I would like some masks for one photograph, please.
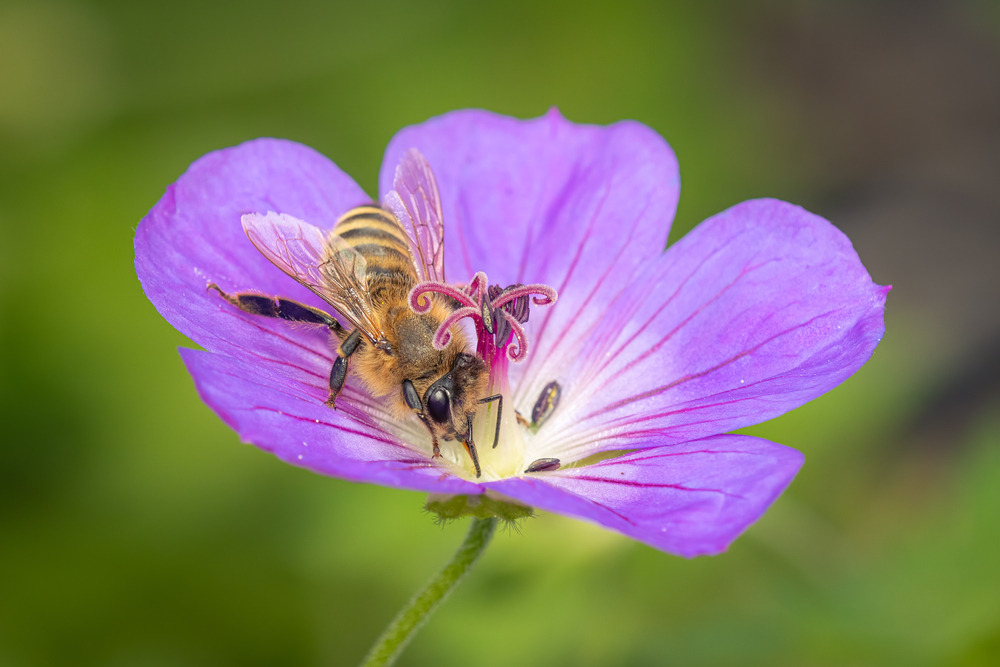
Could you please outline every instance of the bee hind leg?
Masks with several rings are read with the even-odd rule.
[[[282,319],[291,322],[326,326],[336,333],[340,332],[343,328],[332,316],[320,310],[283,297],[274,297],[252,293],[227,293],[214,283],[209,283],[206,288],[215,290],[227,301],[241,310],[250,314]]]
[[[274,297],[252,293],[227,293],[214,283],[208,283],[207,289],[215,290],[230,304],[249,314],[282,319],[294,323],[325,326],[343,341],[337,351],[337,356],[332,367],[329,380],[330,394],[325,403],[331,407],[335,407],[335,402],[345,383],[348,368],[347,359],[356,349],[361,341],[360,332],[356,330],[348,334],[342,325],[334,318],[323,311],[284,297]]]

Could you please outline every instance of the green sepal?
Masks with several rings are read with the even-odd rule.
[[[533,516],[533,509],[519,504],[491,497],[485,494],[469,495],[430,494],[428,498],[425,509],[435,514],[443,521],[449,521],[466,516],[470,516],[482,519],[496,517],[508,523],[515,523],[521,519]]]

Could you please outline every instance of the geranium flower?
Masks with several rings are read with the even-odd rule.
[[[395,418],[350,375],[335,410],[324,405],[334,353],[326,331],[244,313],[205,288],[211,282],[228,291],[258,291],[330,310],[321,300],[273,266],[247,239],[240,221],[245,214],[283,214],[327,230],[345,211],[372,199],[331,161],[309,148],[289,141],[261,139],[206,155],[191,165],[142,221],[135,240],[137,274],[149,299],[168,321],[205,350],[180,350],[202,398],[241,438],[295,465],[329,476],[439,494],[498,498],[596,523],[684,557],[721,552],[787,487],[804,460],[800,452],[764,439],[726,433],[776,417],[834,388],[866,363],[884,333],[883,310],[888,288],[874,284],[845,236],[828,222],[796,206],[776,200],[745,201],[709,219],[664,251],[679,192],[678,166],[670,148],[653,130],[632,121],[601,127],[571,124],[554,111],[527,122],[482,111],[457,111],[402,130],[390,141],[379,177],[382,196],[392,190],[396,165],[410,147],[423,153],[437,178],[445,223],[445,268],[450,283],[468,285],[478,271],[488,276],[494,301],[503,286],[540,283],[556,289],[558,302],[545,308],[532,305],[522,326],[524,301],[507,303],[507,345],[520,324],[524,333],[524,363],[510,363],[506,354],[494,355],[492,383],[505,395],[499,446],[490,449],[495,412],[482,408],[476,422],[483,471],[478,478],[461,443],[444,441],[441,458],[432,458],[429,435],[416,417]]]

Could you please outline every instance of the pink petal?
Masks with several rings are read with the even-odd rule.
[[[472,110],[453,112],[399,132],[389,144],[381,170],[380,191],[391,190],[395,166],[407,149],[416,148],[424,154],[438,179],[445,221],[445,266],[449,282],[468,281],[476,271],[485,271],[491,282],[505,286],[516,282],[549,284],[560,293],[557,308],[534,308],[526,328],[536,356],[546,354],[562,329],[588,327],[603,316],[604,306],[630,282],[641,268],[663,250],[679,196],[678,166],[672,150],[655,131],[631,120],[604,127],[569,123],[554,109],[541,118],[524,121],[487,112]],[[514,383],[525,367],[515,364],[510,375]]]
[[[756,520],[789,484],[803,463],[801,452],[759,438],[737,435],[724,435],[679,445],[651,448],[587,466],[487,484],[492,490],[534,507],[587,520],[617,531],[664,551],[687,557],[720,553]]]
[[[867,362],[884,332],[883,310],[888,289],[874,284],[846,237],[828,222],[795,206],[775,200],[746,201],[706,221],[645,267],[647,272],[614,299],[601,304],[603,319],[591,328],[577,326],[560,330],[555,344],[541,351],[518,388],[517,405],[532,405],[546,383],[556,379],[564,390],[560,406],[537,436],[548,436],[546,451],[537,454],[575,460],[597,451],[654,446],[703,438],[764,421],[789,411],[837,386]]]
[[[445,473],[430,457],[404,446],[396,435],[386,430],[388,420],[385,415],[372,415],[364,410],[378,411],[380,406],[352,389],[345,390],[347,399],[335,411],[325,406],[325,382],[304,370],[293,374],[226,356],[181,348],[181,353],[201,397],[245,441],[272,453],[283,461],[329,476],[402,488],[443,493],[481,493],[478,486]]]
[[[140,223],[135,239],[136,271],[149,300],[172,325],[207,350],[225,352],[244,359],[262,356],[297,364],[321,366],[329,356],[326,332],[314,328],[290,327],[287,323],[243,314],[205,287],[211,281],[226,291],[252,291],[285,296],[323,308],[324,303],[277,269],[252,245],[242,229],[241,216],[246,213],[283,212],[322,228],[329,228],[345,210],[371,199],[331,161],[308,147],[284,140],[260,139],[206,155],[190,166]]]

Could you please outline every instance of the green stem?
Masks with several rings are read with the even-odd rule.
[[[468,535],[452,559],[400,612],[375,643],[360,667],[379,667],[393,664],[414,634],[472,566],[490,542],[497,523],[497,517],[473,519]]]

